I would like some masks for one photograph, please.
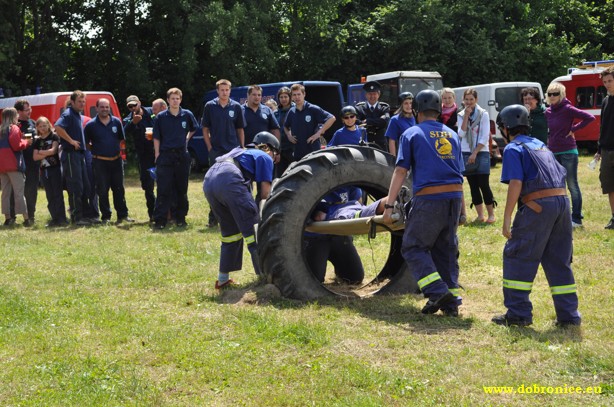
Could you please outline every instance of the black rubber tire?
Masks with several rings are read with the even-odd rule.
[[[318,151],[305,156],[302,160],[291,165],[281,178],[274,181],[270,197],[263,208],[262,220],[258,229],[258,249],[261,268],[269,281],[277,286],[285,297],[303,300],[310,300],[337,294],[330,291],[314,277],[304,258],[303,243],[303,232],[306,221],[320,199],[329,192],[343,185],[358,185],[377,198],[385,196],[389,187],[395,164],[395,157],[375,148],[355,146],[342,146]],[[376,279],[390,278],[388,285],[401,281],[408,287],[389,289],[385,286],[378,291],[385,293],[415,292],[417,287],[409,275],[405,264],[400,255],[402,231],[393,233],[391,237],[391,247],[388,260]],[[405,185],[411,189],[410,180]]]

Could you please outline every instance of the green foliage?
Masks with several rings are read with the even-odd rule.
[[[614,2],[610,0],[495,0],[490,2],[427,0],[243,0],[180,0],[171,2],[164,0],[94,0],[86,2],[71,0],[26,0],[19,2],[0,0],[3,5],[0,20],[0,62],[0,85],[18,95],[39,85],[46,91],[74,89],[108,89],[121,99],[132,92],[147,100],[162,96],[171,85],[184,89],[184,106],[200,105],[202,94],[221,78],[227,78],[236,84],[244,84],[306,79],[338,80],[344,83],[355,83],[366,74],[405,69],[436,70],[443,74],[446,85],[455,86],[506,80],[535,80],[545,84],[583,60],[606,59],[614,55],[614,40],[607,34],[614,23]]]

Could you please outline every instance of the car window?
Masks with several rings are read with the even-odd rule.
[[[496,110],[500,112],[504,108],[510,105],[517,104],[522,104],[522,100],[521,93],[522,88],[518,87],[501,87],[496,89],[495,90],[495,94]]]

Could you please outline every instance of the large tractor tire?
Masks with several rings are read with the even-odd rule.
[[[268,280],[279,288],[283,296],[303,300],[311,300],[336,294],[329,290],[315,278],[306,261],[303,246],[304,227],[316,205],[328,192],[345,185],[359,186],[377,199],[386,195],[394,170],[395,160],[392,155],[369,147],[343,146],[319,151],[309,154],[300,161],[292,164],[280,179],[274,181],[270,197],[263,208],[262,220],[258,229],[258,238],[260,265]],[[389,256],[384,266],[374,281],[367,285],[377,286],[377,282],[388,280],[387,284],[372,293],[393,294],[416,292],[417,286],[401,256],[402,231],[392,233]],[[405,184],[411,190],[410,180]]]

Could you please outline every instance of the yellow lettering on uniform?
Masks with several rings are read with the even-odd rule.
[[[442,131],[431,131],[430,134],[430,138],[450,138],[452,137],[451,133]]]

